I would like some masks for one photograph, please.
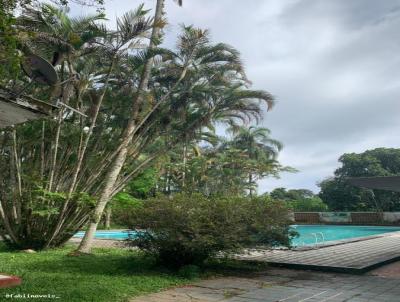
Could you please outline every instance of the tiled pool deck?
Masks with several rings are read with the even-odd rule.
[[[133,298],[129,302],[283,302],[400,302],[400,261],[362,275],[353,275],[334,272],[321,272],[301,270],[291,270],[283,268],[270,268],[265,272],[249,277],[230,277],[199,281],[189,286],[171,289],[159,293]],[[280,264],[300,268],[312,268],[360,273],[379,265],[400,258],[400,232],[395,232],[371,239],[337,245],[333,245],[318,249],[302,251],[286,251],[280,250],[268,251],[263,254],[245,258],[260,261],[265,261],[276,265]],[[109,240],[97,240],[96,244],[100,246],[107,246]],[[394,269],[388,270],[391,265]]]
[[[376,276],[366,275],[357,276],[353,275],[336,273],[327,273],[297,270],[279,269],[270,269],[266,272],[250,278],[239,278],[235,277],[214,279],[197,282],[190,286],[172,289],[155,294],[134,298],[129,302],[214,302],[218,301],[225,302],[400,302],[400,278],[384,278]]]
[[[272,265],[294,268],[305,269],[312,269],[360,274],[377,267],[400,259],[400,232],[393,232],[377,236],[371,236],[370,239],[364,238],[364,240],[344,243],[335,245],[329,245],[321,248],[308,250],[275,250],[263,251],[255,255],[247,255],[238,257],[245,260],[264,261]],[[94,243],[95,247],[125,247],[124,242],[117,240],[96,239]],[[76,244],[80,243],[81,238],[72,238],[70,242]]]
[[[243,257],[245,259],[259,261],[265,261],[273,265],[278,265],[292,268],[311,269],[317,269],[325,271],[332,271],[354,273],[363,273],[371,269],[390,262],[400,259],[400,232],[393,232],[381,236],[359,241],[336,245],[333,245],[315,249],[298,251],[292,250],[273,250],[260,252],[258,255],[247,256]]]

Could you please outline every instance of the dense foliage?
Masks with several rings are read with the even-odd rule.
[[[128,193],[120,192],[114,197],[108,206],[110,207],[110,221],[113,225],[122,226],[123,228],[127,228],[130,222],[131,212],[137,210],[143,206],[143,201],[134,197]]]
[[[288,201],[288,205],[293,211],[298,212],[323,212],[328,210],[328,206],[318,197],[316,196],[314,197],[295,200]]]
[[[16,33],[13,27],[15,22],[14,10],[19,2],[15,0],[3,0],[0,6],[0,79],[4,77],[13,77],[15,76],[19,66],[19,57],[17,49],[17,40],[15,36]]]
[[[279,164],[277,156],[282,147],[280,142],[270,137],[270,132],[267,128],[236,126],[227,129],[233,135],[229,138],[215,136],[212,132],[201,132],[191,140],[178,145],[165,156],[160,169],[160,176],[157,182],[158,191],[168,194],[175,192],[197,192],[207,196],[224,195],[253,195],[256,191],[258,179],[268,176],[276,176],[282,171],[293,171],[288,167],[284,167]]]
[[[378,149],[368,150],[360,154],[352,153],[342,155],[339,159],[341,166],[334,172],[334,176],[323,181],[319,185],[321,189],[319,195],[323,201],[327,204],[331,210],[348,211],[367,211],[371,210],[396,211],[400,210],[400,194],[388,191],[363,189],[349,185],[346,181],[347,177],[391,176],[400,174],[400,149],[386,148],[376,148]]]
[[[269,196],[274,199],[279,200],[283,202],[294,211],[299,212],[303,212],[316,211],[314,212],[327,211],[329,207],[316,195],[310,190],[304,189],[292,189],[288,190],[285,188],[277,188],[269,193]]]
[[[279,187],[281,188],[276,188],[269,193],[270,197],[276,199],[287,201],[292,200],[298,200],[302,199],[311,198],[315,196],[313,192],[311,190],[305,189],[291,189],[287,190],[286,188]]]
[[[214,197],[208,198],[200,194],[176,194],[171,197],[162,195],[146,200],[143,207],[131,213],[131,227],[141,229],[137,238],[133,239],[132,243],[148,253],[156,255],[164,265],[178,267],[190,264],[200,264],[207,259],[218,254],[226,254],[243,251],[244,248],[266,247],[289,244],[289,229],[288,210],[281,202],[273,201],[266,197],[253,198],[233,197]]]
[[[191,142],[206,129],[211,129],[218,123],[239,129],[240,125],[258,120],[262,117],[264,103],[269,110],[273,104],[273,97],[267,91],[250,89],[238,51],[229,45],[211,42],[208,31],[189,26],[183,27],[175,49],[161,48],[161,30],[165,23],[163,19],[163,1],[157,1],[154,19],[142,5],[117,19],[117,29],[110,29],[103,23],[105,16],[101,13],[82,17],[69,16],[67,9],[45,4],[25,8],[15,21],[17,46],[24,58],[33,54],[42,56],[53,65],[58,74],[58,82],[51,86],[33,82],[21,72],[15,80],[3,75],[0,80],[6,91],[19,91],[49,103],[61,102],[80,111],[83,115],[70,110],[61,105],[53,119],[29,122],[0,132],[0,217],[3,222],[0,235],[7,238],[13,246],[41,248],[58,246],[82,226],[90,225],[80,248],[84,252],[89,252],[94,233],[109,201],[130,184],[137,187],[126,190],[136,191],[133,197],[144,197],[150,193],[139,189],[148,186],[158,174],[147,174],[146,183],[134,183],[136,178],[152,167],[160,167],[163,157],[176,146]],[[250,145],[254,149],[236,148],[230,160],[240,153],[252,160],[245,171],[249,182],[253,187],[255,178],[279,172],[275,158],[280,145],[266,137],[271,150],[262,160],[263,170],[257,171],[258,144]],[[37,190],[46,194],[33,200],[31,193]],[[41,242],[33,243],[40,235]],[[35,210],[40,207],[40,216]]]

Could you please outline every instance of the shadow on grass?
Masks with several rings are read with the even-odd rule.
[[[7,250],[0,247],[0,271],[22,277],[23,282],[21,286],[10,289],[0,290],[0,302],[7,293],[20,294],[54,294],[58,296],[60,302],[105,302],[112,301],[119,302],[126,301],[132,297],[176,286],[184,285],[192,282],[199,277],[232,276],[247,276],[266,269],[265,264],[223,259],[212,259],[200,267],[188,267],[176,273],[156,265],[155,259],[136,251],[115,248],[95,249],[93,255],[67,256],[75,248],[72,246],[29,254],[18,251]]]
[[[160,274],[180,276],[178,272],[171,270],[157,263],[156,259],[139,251],[133,250],[113,248],[95,248],[92,254],[75,256],[68,255],[73,251],[75,247],[71,246],[28,254],[18,251],[8,249],[5,245],[0,243],[0,254],[9,259],[16,265],[20,264],[27,271],[34,271],[48,273],[75,273],[87,275],[129,276],[130,275],[145,275],[149,276],[154,275],[160,276]],[[223,258],[209,260],[199,267],[202,276],[215,275],[246,275],[263,272],[267,269],[266,263],[251,261],[246,261]]]
[[[232,276],[249,276],[261,273],[267,270],[268,266],[265,262],[249,261],[222,258],[220,259],[212,259],[208,261],[202,266],[205,276],[213,275]]]
[[[93,254],[77,256],[71,256],[67,254],[73,249],[67,248],[48,251],[43,251],[33,254],[28,254],[32,261],[24,262],[24,269],[51,273],[55,272],[60,273],[74,273],[88,275],[129,276],[130,275],[147,275],[147,276],[173,273],[164,268],[157,265],[154,259],[139,252],[126,250],[110,249],[94,249]]]
[[[154,260],[136,251],[115,248],[103,249],[95,249],[94,254],[76,257],[67,255],[72,251],[73,247],[55,249],[30,254],[17,251],[0,249],[0,271],[6,273],[22,277],[22,285],[11,289],[0,289],[0,302],[5,294],[54,294],[58,296],[60,302],[90,302],[127,301],[128,298],[152,292],[179,285],[187,284],[190,280],[179,277],[164,269],[154,265]]]

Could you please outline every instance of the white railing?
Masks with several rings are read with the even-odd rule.
[[[311,237],[314,239],[314,243],[312,244],[306,244],[304,240],[301,243],[301,244],[303,247],[307,245],[310,246],[310,245],[315,248],[324,243],[325,242],[325,238],[323,233],[321,232],[315,232],[317,233],[312,233],[301,236],[307,238],[307,237]]]

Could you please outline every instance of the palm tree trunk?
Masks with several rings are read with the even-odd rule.
[[[99,97],[96,101],[97,101],[94,108],[94,112],[90,126],[84,142],[80,151],[78,159],[72,179],[71,185],[68,194],[68,200],[71,196],[76,187],[78,175],[81,169],[84,156],[90,140],[91,136],[96,125],[97,119],[100,109],[102,103],[106,92],[108,87],[109,80],[114,66],[114,58],[113,56],[109,69],[107,73],[106,78],[104,85],[103,90]]]
[[[46,244],[46,247],[48,247],[59,232],[60,231],[65,219],[65,214],[72,195],[77,186],[78,175],[81,170],[82,165],[84,156],[88,146],[94,128],[96,124],[99,111],[106,92],[108,87],[109,80],[114,66],[114,58],[113,58],[106,76],[106,78],[102,92],[96,101],[94,112],[90,126],[84,142],[81,149],[79,150],[79,154],[72,178],[71,184],[68,193],[67,198],[59,215],[59,219],[49,239]]]
[[[253,174],[249,173],[249,196],[251,197],[253,196],[252,181],[252,175]]]
[[[41,155],[40,168],[40,178],[43,182],[44,173],[45,159],[45,121],[43,121],[42,124],[42,129],[41,144],[40,157]]]
[[[186,183],[185,182],[186,178],[186,174],[187,156],[187,139],[185,136],[185,139],[183,149],[183,165],[182,182],[182,192],[183,190],[184,192]]]
[[[14,128],[12,133],[13,139],[13,157],[14,159],[16,176],[18,188],[18,197],[14,196],[13,203],[13,210],[17,223],[19,223],[20,225],[21,215],[21,208],[22,188],[21,167],[21,163],[20,159],[18,155],[17,144],[17,133],[15,128]]]
[[[127,153],[129,141],[129,137],[125,136],[123,142],[122,141],[123,146],[120,151],[115,160],[105,179],[105,184],[102,191],[98,202],[95,208],[94,213],[90,221],[89,226],[77,250],[82,253],[90,253],[95,233],[98,225],[101,219],[102,215],[112,193],[114,186],[125,161]],[[134,131],[132,126],[129,130]]]
[[[111,221],[111,217],[112,211],[111,207],[109,207],[106,209],[105,222],[105,229],[109,230],[110,229]]]
[[[171,192],[171,168],[172,167],[168,166],[167,174],[166,178],[167,176],[167,181],[166,192],[169,196]]]
[[[9,218],[3,209],[3,205],[0,199],[0,217],[3,224],[6,232],[10,237],[13,242],[13,243],[18,244],[19,241],[17,236],[15,235],[14,230],[14,229],[10,223],[10,219]]]
[[[57,120],[57,126],[55,139],[54,148],[54,152],[52,158],[52,162],[50,172],[49,182],[48,187],[48,191],[51,191],[52,189],[57,160],[59,144],[59,140],[61,131],[62,119],[64,112],[64,107],[60,109]]]
[[[120,150],[105,178],[105,183],[98,202],[95,208],[94,213],[87,230],[77,250],[82,253],[90,253],[95,233],[105,207],[110,199],[115,184],[126,159],[128,151],[128,147],[136,127],[136,121],[138,113],[138,106],[142,98],[142,94],[147,88],[152,64],[153,60],[149,59],[145,64],[138,90],[137,95],[133,101],[133,105],[135,108],[129,120],[120,144]],[[157,0],[155,15],[154,19],[155,25],[153,28],[149,48],[150,50],[156,46],[156,42],[160,34],[160,29],[159,24],[161,23],[164,0]]]

